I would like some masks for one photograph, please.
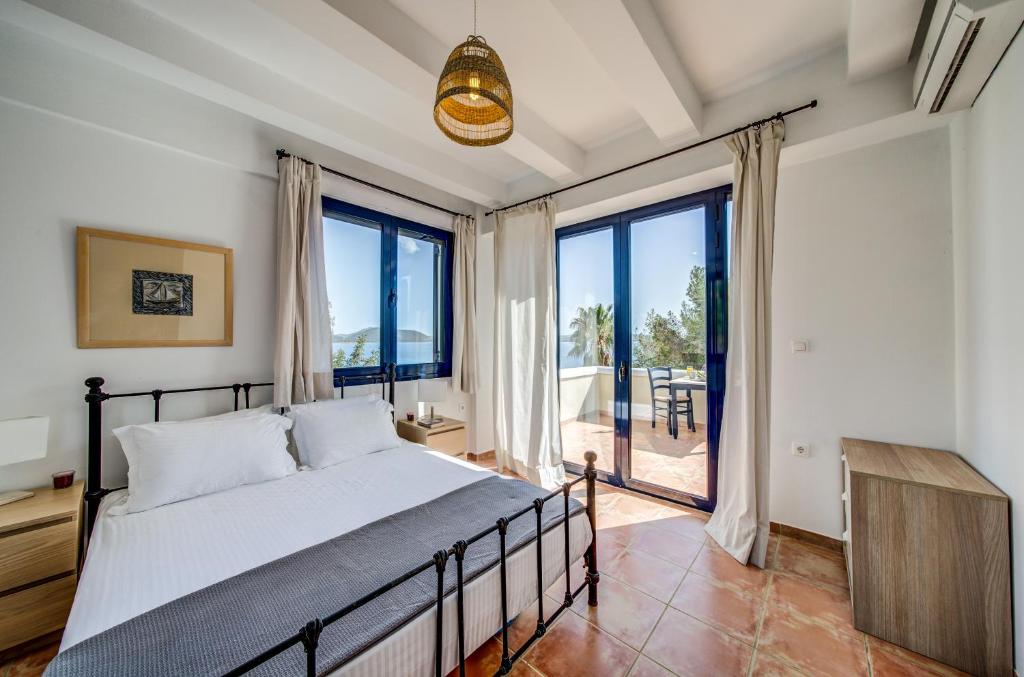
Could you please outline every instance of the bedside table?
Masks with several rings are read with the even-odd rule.
[[[35,496],[0,507],[0,652],[24,643],[64,627],[73,599],[77,582],[82,515],[84,482],[78,481],[68,488],[56,490],[51,488],[35,489]]]
[[[432,428],[426,428],[419,425],[414,421],[399,420],[396,425],[399,436],[409,441],[427,446],[435,450],[451,455],[460,455],[466,453],[466,435],[465,422],[450,418],[443,418],[444,422]]]

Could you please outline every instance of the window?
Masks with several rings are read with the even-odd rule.
[[[451,269],[452,233],[325,197],[323,206],[326,273],[333,339],[333,362],[335,373],[353,376],[379,372],[380,366],[395,363],[399,380],[449,376],[451,372]]]

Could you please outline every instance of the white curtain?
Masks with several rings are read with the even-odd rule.
[[[771,334],[771,293],[775,204],[779,157],[784,136],[784,123],[779,120],[734,134],[725,141],[734,156],[733,206],[729,290],[729,334],[726,373],[726,390],[719,449],[717,506],[705,530],[727,551],[740,562],[765,567],[769,528],[768,505],[769,501]]]
[[[276,344],[274,366],[274,407],[286,407],[292,404],[334,397],[333,372],[331,363],[332,341],[326,283],[321,198],[321,171],[319,166],[291,157],[279,158],[278,231]]]
[[[468,394],[474,394],[477,388],[476,317],[476,268],[475,264],[476,248],[476,228],[475,219],[470,216],[460,215],[455,217],[453,224],[454,233],[453,290],[453,333],[452,386]]]
[[[496,458],[499,469],[509,469],[544,487],[553,488],[564,481],[558,409],[554,218],[556,209],[549,198],[519,208],[498,212],[495,239],[495,350],[494,397]]]

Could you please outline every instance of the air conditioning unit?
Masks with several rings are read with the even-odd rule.
[[[971,107],[988,79],[1024,22],[1024,0],[938,0],[914,74],[913,87],[915,106],[931,114],[951,112]]]

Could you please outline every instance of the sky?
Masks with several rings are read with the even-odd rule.
[[[704,208],[702,207],[632,223],[630,229],[630,251],[632,282],[632,326],[634,331],[642,327],[649,309],[664,314],[671,310],[678,313],[688,283],[691,267],[705,264]],[[608,229],[559,240],[559,276],[560,336],[572,333],[569,327],[578,307],[613,303],[613,231]]]
[[[349,333],[368,327],[380,326],[381,231],[361,224],[324,217],[324,233],[328,295],[334,320],[333,333]],[[433,333],[434,281],[434,245],[405,236],[400,231],[398,262],[398,328],[419,330],[430,337]]]

